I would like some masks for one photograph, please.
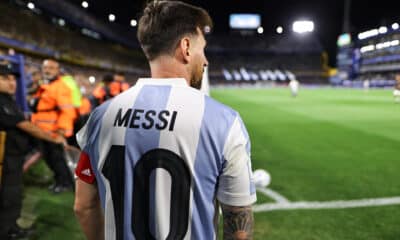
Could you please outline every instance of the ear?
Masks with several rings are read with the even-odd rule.
[[[190,62],[191,56],[191,43],[190,38],[187,37],[183,37],[180,41],[179,43],[178,50],[182,58],[185,62],[186,63]]]

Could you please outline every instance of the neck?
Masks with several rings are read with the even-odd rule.
[[[175,59],[175,58],[167,56],[160,56],[150,62],[151,76],[153,78],[184,78],[190,86],[190,76],[187,71],[185,65]]]

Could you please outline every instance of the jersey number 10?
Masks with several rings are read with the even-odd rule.
[[[156,238],[151,234],[149,224],[149,218],[150,188],[150,178],[151,172],[157,168],[165,169],[171,175],[171,181],[170,224],[169,231],[166,240],[179,240],[185,237],[188,227],[189,208],[190,200],[191,176],[189,168],[183,159],[175,153],[165,149],[153,149],[144,154],[137,163],[134,168],[134,190],[132,193],[131,227],[134,235],[137,240],[152,239]],[[123,228],[124,224],[124,204],[125,194],[129,194],[124,192],[125,172],[125,146],[113,145],[108,154],[103,167],[102,172],[109,182],[111,189],[111,193],[114,209],[116,232],[116,240],[124,240]]]

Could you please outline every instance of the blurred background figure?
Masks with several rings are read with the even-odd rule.
[[[32,137],[38,138],[58,146],[63,147],[59,144],[66,144],[65,140],[61,137],[56,136],[54,137],[34,125],[26,119],[23,113],[16,104],[14,97],[17,88],[16,79],[19,75],[18,69],[13,64],[0,64],[0,239],[14,239],[28,236],[28,231],[19,227],[16,221],[20,216],[22,205],[22,168],[25,156],[30,150],[30,141]]]
[[[32,111],[36,108],[38,101],[38,97],[36,97],[39,88],[42,83],[43,85],[43,79],[41,71],[39,69],[35,69],[31,74],[31,82],[27,87],[27,98],[26,96],[28,106],[31,111]],[[40,141],[34,141],[32,145],[33,148],[26,158],[23,167],[23,172],[26,172],[31,166],[39,161],[42,156],[40,149]]]
[[[110,86],[112,82],[113,84],[114,79],[112,75],[111,74],[108,74],[104,75],[101,82],[96,86],[92,92],[90,99],[92,107],[94,108],[98,106],[109,99],[113,97],[111,94]]]
[[[363,81],[363,88],[365,92],[368,92],[370,88],[370,83],[369,79],[367,79]]]
[[[294,78],[291,81],[290,79],[289,85],[290,91],[291,89],[291,96],[293,97],[297,97],[299,89],[299,81]]]
[[[116,72],[113,76],[113,80],[120,83],[123,83],[121,88],[123,92],[124,91],[128,89],[126,88],[129,88],[129,84],[126,81],[126,77],[124,73],[122,72]]]
[[[27,90],[28,98],[28,103],[30,99],[29,98],[30,96],[36,93],[41,83],[43,78],[42,79],[42,74],[40,70],[36,70],[31,73],[31,78],[32,82],[28,85],[28,92]]]
[[[71,76],[62,74],[60,70],[60,65],[55,59],[47,59],[43,61],[42,70],[44,82],[39,88],[36,95],[37,99],[37,103],[33,110],[32,118],[31,119],[33,123],[43,130],[48,132],[55,136],[59,136],[67,139],[70,145],[75,142],[74,133],[74,124],[79,115],[79,108],[81,104],[81,98],[80,91],[74,80]],[[55,193],[73,189],[72,177],[67,167],[63,147],[49,142],[41,142],[41,152],[47,164],[54,174],[55,183],[50,186],[49,190]]]
[[[394,95],[395,101],[396,103],[400,103],[400,74],[399,74],[397,75],[396,76],[396,81],[395,88],[393,92],[393,97]]]
[[[90,98],[92,108],[94,108],[98,106],[104,102],[116,96],[122,92],[127,90],[128,88],[129,90],[129,84],[125,82],[125,75],[122,73],[117,73],[113,75],[109,74],[104,75],[101,83],[94,89]]]
[[[113,82],[110,86],[110,93],[114,96],[115,96],[124,91],[128,90],[130,86],[126,81],[126,77],[124,73],[122,72],[116,72],[113,76]]]
[[[79,128],[83,126],[87,119],[90,114],[92,108],[91,103],[87,95],[85,93],[82,97],[81,105],[79,109],[79,117],[83,119],[78,121],[83,121],[83,125],[82,123],[77,124],[77,126],[73,128],[79,131]]]

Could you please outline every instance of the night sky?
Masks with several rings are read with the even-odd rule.
[[[330,62],[333,66],[336,53],[336,43],[337,37],[342,31],[345,0],[332,1],[322,0],[318,1],[314,0],[306,1],[272,0],[257,1],[255,0],[188,0],[187,2],[203,7],[209,12],[214,21],[215,26],[214,32],[223,34],[229,32],[229,13],[257,13],[261,15],[264,34],[276,34],[275,30],[277,26],[283,26],[284,31],[291,31],[291,25],[294,20],[302,18],[314,21],[315,25],[315,29],[314,33],[320,40],[330,56]],[[385,25],[389,27],[394,22],[400,22],[400,11],[396,6],[396,1],[382,0],[378,1],[352,0],[350,14],[350,30],[355,36],[358,32]],[[115,24],[125,25],[129,28],[130,19],[138,17],[145,1],[121,0],[86,0],[89,4],[87,11],[106,21],[108,20],[108,14],[112,13],[116,15],[116,20]],[[82,0],[68,0],[76,4],[81,5]]]

